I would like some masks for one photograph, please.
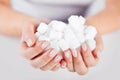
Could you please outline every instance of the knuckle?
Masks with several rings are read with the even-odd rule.
[[[52,69],[50,68],[54,65],[52,64],[49,64],[45,67],[48,69]]]
[[[26,59],[30,60],[30,58],[26,51],[24,52],[22,52],[21,55],[23,57]]]
[[[79,75],[86,75],[88,73],[88,69],[82,69],[81,71],[77,72]]]
[[[97,62],[90,62],[92,63],[88,63],[88,67],[93,67],[97,65]]]
[[[74,69],[70,68],[67,69],[71,72],[75,72]]]
[[[38,53],[42,51],[42,48],[40,47],[36,47],[33,49],[34,53]]]
[[[76,61],[75,64],[78,65],[82,65],[81,61]]]
[[[49,70],[47,69],[42,67],[41,69],[40,67],[40,70],[45,71]]]
[[[43,56],[45,57],[42,57],[41,61],[42,63],[46,63],[49,59],[47,56]]]
[[[86,57],[87,59],[91,57],[87,52],[85,55],[85,59]]]
[[[57,69],[53,70],[50,70],[55,72],[59,70]]]
[[[32,67],[37,68],[38,68],[38,63],[34,61],[32,61],[30,62]]]
[[[68,59],[67,63],[70,64],[72,64],[72,60],[70,59]]]
[[[52,69],[51,71],[58,71],[60,69],[58,68],[54,68],[56,69]]]

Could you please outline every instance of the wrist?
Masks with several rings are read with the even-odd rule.
[[[103,34],[103,31],[102,33],[101,29],[100,25],[101,26],[98,22],[99,21],[95,21],[97,20],[91,17],[87,17],[89,18],[86,18],[86,23],[84,24],[89,25],[90,25],[96,28],[97,32],[101,34]]]

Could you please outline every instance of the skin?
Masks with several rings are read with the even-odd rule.
[[[73,54],[71,50],[70,49],[69,57],[64,56],[66,55],[62,55],[63,57],[63,59],[57,62],[54,62],[54,59],[58,56],[62,56],[59,54],[57,54],[53,57],[52,58],[48,56],[52,49],[45,51],[45,49],[41,48],[43,41],[36,43],[36,39],[34,34],[39,23],[44,22],[49,23],[49,21],[42,19],[36,19],[30,16],[13,10],[9,7],[7,6],[10,6],[2,2],[0,5],[0,13],[1,11],[0,18],[0,34],[4,34],[5,35],[14,37],[18,37],[22,36],[21,45],[21,55],[25,58],[30,61],[31,65],[36,68],[38,68],[42,70],[50,70],[55,71],[59,69],[61,65],[61,67],[62,67],[66,66],[70,72],[77,72],[78,74],[83,75],[87,73],[89,68],[95,66],[98,62],[99,58],[98,56],[101,51],[102,51],[103,45],[101,37],[101,35],[104,35],[120,29],[120,8],[120,0],[106,0],[106,8],[102,11],[95,15],[86,18],[87,20],[86,24],[95,26],[97,29],[99,34],[96,37],[97,46],[95,50],[93,51],[91,51],[87,45],[87,44],[85,44],[80,48],[78,49],[76,49],[78,55],[77,57],[73,57],[72,54]],[[44,60],[42,64],[40,60]],[[40,55],[41,56],[37,56],[39,53]],[[86,50],[85,48],[84,50],[85,46],[86,45]],[[8,30],[10,31],[6,31],[6,29]],[[4,1],[6,0],[1,0]],[[9,12],[9,16],[8,14]],[[35,57],[36,55],[37,57]],[[51,69],[48,69],[49,68]]]
[[[35,20],[29,23],[27,22],[25,22],[23,27],[22,30],[23,28],[22,32],[23,30],[22,35],[23,35],[21,41],[21,46],[20,44],[21,50],[21,55],[25,58],[30,61],[31,65],[35,68],[40,69],[44,71],[49,70],[55,71],[59,69],[58,67],[60,67],[60,62],[62,58],[58,61],[56,62],[55,63],[55,58],[59,57],[57,56],[62,57],[62,56],[61,54],[57,54],[52,57],[49,56],[50,52],[54,50],[52,49],[51,48],[45,51],[45,49],[50,45],[48,45],[43,48],[42,45],[46,43],[46,41],[41,41],[36,43],[36,38],[34,34],[34,33],[36,30],[36,29],[40,22],[38,21],[40,20]],[[49,21],[45,21],[43,22],[49,23]]]

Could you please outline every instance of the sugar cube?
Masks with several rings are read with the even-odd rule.
[[[64,39],[60,39],[62,40],[59,40],[58,44],[62,51],[68,50],[70,48],[66,41]]]
[[[86,26],[85,33],[86,40],[93,39],[94,39],[97,33],[97,31],[95,27],[91,26],[87,27]]]
[[[44,41],[49,41],[51,40],[47,37],[43,35],[39,36],[39,40],[38,38],[39,41],[46,40]]]
[[[84,28],[82,21],[80,20],[82,19],[77,16],[72,16],[67,20],[69,21],[69,25],[72,29],[74,32],[83,32],[83,31],[85,27]]]
[[[51,25],[54,30],[59,32],[63,32],[64,30],[67,26],[64,22],[60,21],[52,21],[51,23],[53,24]]]
[[[85,42],[88,44],[88,45],[91,51],[93,51],[96,47],[96,41],[94,40],[89,40]]]
[[[76,26],[80,25],[78,26],[83,25],[84,25],[86,20],[84,20],[86,19],[81,16],[79,17],[75,15],[71,15],[73,16],[69,17],[68,21],[70,25],[74,26],[78,25]]]
[[[37,31],[42,34],[46,33],[48,29],[48,25],[44,23],[42,23],[38,26]]]
[[[78,40],[80,43],[84,43],[85,41],[85,37],[83,33],[76,33],[76,36]]]
[[[62,38],[63,37],[63,33],[55,31],[56,30],[51,30],[49,36],[50,40],[58,40]]]
[[[59,52],[60,50],[58,43],[58,41],[57,40],[54,40],[50,41],[50,47],[55,49],[55,50]]]
[[[84,17],[80,16],[79,19],[81,24],[84,25],[86,21],[86,19]]]
[[[64,38],[65,40],[69,45],[71,49],[75,49],[79,47],[80,45],[79,41],[78,40],[75,35],[71,29],[66,29],[64,33]]]

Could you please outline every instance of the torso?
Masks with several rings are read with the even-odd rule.
[[[84,16],[86,11],[93,0],[11,0],[11,4],[13,8],[14,9],[16,10],[27,14],[38,18],[39,17],[51,19],[55,19],[59,20],[66,21],[67,18],[71,15],[82,15]]]

